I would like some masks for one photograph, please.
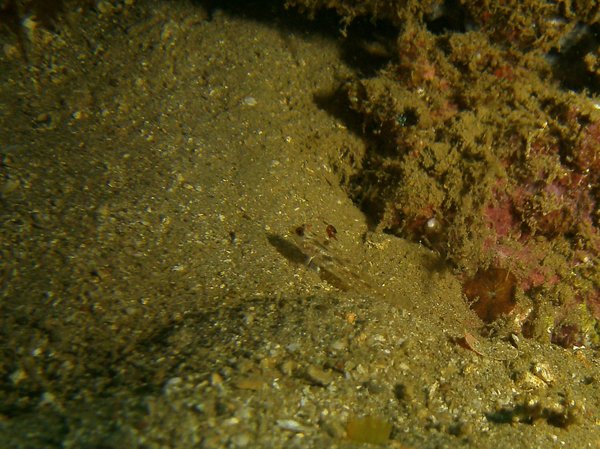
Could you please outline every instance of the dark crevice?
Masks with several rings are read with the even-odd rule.
[[[442,5],[437,7],[434,11],[425,21],[427,29],[434,34],[439,35],[451,32],[457,32],[462,33],[473,27],[474,23],[468,13],[458,0],[446,0]]]
[[[591,26],[578,25],[571,33],[571,41],[566,40],[560,52],[555,49],[548,54],[548,59],[552,65],[554,77],[559,80],[563,88],[580,92],[587,89],[591,93],[596,94],[600,93],[600,77],[590,72],[587,66],[585,59],[588,54],[598,54],[598,49],[600,45],[600,24],[597,23]]]

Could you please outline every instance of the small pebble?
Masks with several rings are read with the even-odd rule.
[[[281,419],[276,421],[277,425],[282,429],[294,432],[301,433],[306,433],[310,431],[310,428],[301,424],[297,421],[290,419]]]
[[[234,385],[239,389],[246,390],[250,390],[257,391],[262,389],[267,384],[262,379],[254,377],[247,378],[243,378],[236,381]]]
[[[340,340],[336,340],[336,341],[332,343],[331,348],[336,351],[341,351],[346,349],[347,348],[347,344],[345,340],[341,339]]]
[[[244,105],[249,106],[254,106],[257,104],[257,100],[253,97],[251,96],[247,96],[242,101]]]
[[[325,371],[312,365],[307,369],[307,375],[309,380],[318,385],[325,386],[331,383],[333,379],[333,375],[331,371]]]
[[[217,386],[222,384],[223,383],[223,379],[221,375],[218,373],[215,372],[211,374],[210,378],[210,382],[212,386]]]
[[[328,434],[333,438],[337,439],[341,439],[346,437],[346,430],[343,424],[336,420],[329,419],[321,423],[321,428]]]
[[[537,377],[546,383],[550,384],[554,382],[554,377],[550,368],[547,363],[535,363],[532,367],[531,372]]]
[[[233,436],[231,438],[231,443],[236,447],[247,447],[250,443],[252,439],[251,435],[247,433],[244,432]]]
[[[8,194],[16,190],[20,187],[20,181],[17,179],[8,179],[3,183],[5,184],[0,185],[0,193],[3,194]]]

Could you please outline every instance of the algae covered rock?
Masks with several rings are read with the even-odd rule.
[[[370,148],[346,187],[380,230],[421,242],[436,251],[463,277],[468,300],[484,309],[481,296],[469,297],[469,291],[494,290],[513,291],[521,300],[513,321],[525,334],[569,346],[598,341],[595,329],[600,318],[600,232],[600,102],[591,93],[598,85],[596,59],[599,44],[592,31],[598,27],[598,5],[584,2],[574,5],[533,2],[505,2],[501,4],[417,2],[290,2],[313,11],[323,7],[335,8],[348,22],[361,15],[392,22],[398,28],[395,55],[374,77],[352,79],[345,85],[350,107],[360,115]],[[493,270],[507,273],[492,284],[482,274]],[[566,86],[579,86],[579,92]]]

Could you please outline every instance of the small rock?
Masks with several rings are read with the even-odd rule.
[[[260,390],[266,386],[266,384],[264,380],[260,378],[254,377],[250,377],[246,378],[242,378],[237,380],[234,384],[238,389],[247,390],[251,390],[256,391]]]
[[[342,351],[347,349],[347,342],[343,339],[339,339],[341,340],[336,340],[336,341],[332,343],[331,348],[332,350],[337,351]]]
[[[532,390],[541,389],[547,387],[547,384],[543,380],[528,371],[523,374],[516,379],[516,385],[523,390]]]
[[[312,365],[306,371],[308,379],[315,384],[322,386],[326,386],[330,384],[333,380],[333,375],[331,371],[326,371]]]
[[[222,384],[223,383],[223,379],[221,375],[219,373],[215,372],[211,374],[210,378],[210,382],[212,386],[218,386]]]
[[[0,193],[3,194],[7,194],[11,193],[16,190],[20,187],[20,181],[17,179],[8,179],[1,185],[0,186]]]
[[[550,368],[547,363],[534,363],[534,364],[531,370],[534,375],[546,383],[549,384],[553,383],[554,377]]]
[[[257,101],[254,97],[250,96],[246,96],[242,101],[244,105],[249,106],[256,106],[257,102]]]
[[[249,433],[245,432],[232,436],[231,439],[231,443],[236,447],[246,447],[250,444],[252,440],[252,436]]]
[[[280,419],[276,421],[276,422],[279,427],[285,430],[300,433],[306,433],[312,430],[308,427],[303,425],[296,420],[288,419]]]
[[[321,423],[321,427],[327,434],[333,438],[338,439],[342,439],[346,437],[346,430],[344,425],[340,422],[332,419],[328,419]]]

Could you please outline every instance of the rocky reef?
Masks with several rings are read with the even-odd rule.
[[[350,108],[360,114],[369,148],[363,159],[354,165],[354,173],[347,183],[347,190],[380,230],[426,244],[444,258],[463,280],[465,296],[490,333],[499,328],[568,347],[599,343],[600,295],[600,110],[597,30],[600,26],[600,10],[596,2],[569,4],[507,1],[484,6],[479,2],[294,1],[287,3],[313,13],[324,7],[333,7],[349,23],[361,16],[393,24],[399,32],[389,62],[374,75],[349,80],[345,87]]]

